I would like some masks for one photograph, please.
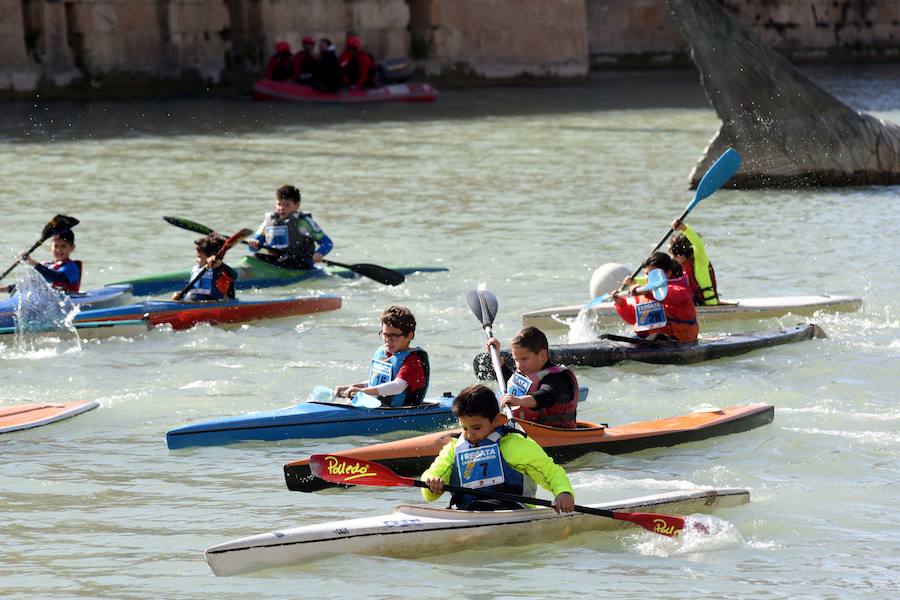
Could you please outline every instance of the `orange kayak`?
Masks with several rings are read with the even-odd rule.
[[[69,403],[53,403],[29,404],[0,408],[0,433],[4,433],[41,426],[72,417],[95,408],[100,404],[96,402],[71,402]]]
[[[555,461],[562,463],[572,460],[590,452],[602,452],[608,454],[619,454],[660,447],[667,447],[750,430],[772,422],[774,418],[774,406],[761,404],[742,407],[734,407],[612,427],[580,421],[577,429],[561,429],[518,420],[528,435],[537,441]],[[425,471],[447,442],[461,433],[460,429],[446,431],[330,453],[379,462],[403,476],[415,477]],[[283,465],[287,487],[292,491],[313,492],[335,486],[312,475],[308,458]]]

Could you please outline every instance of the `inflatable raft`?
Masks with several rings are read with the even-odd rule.
[[[281,101],[315,103],[340,103],[349,104],[395,102],[434,102],[438,96],[438,92],[432,85],[425,83],[399,83],[370,88],[352,90],[344,89],[337,92],[324,92],[307,85],[302,85],[289,81],[276,81],[262,78],[253,85],[253,97],[257,100]]]

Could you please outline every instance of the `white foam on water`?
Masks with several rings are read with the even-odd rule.
[[[629,550],[645,556],[667,557],[700,554],[734,546],[744,543],[743,537],[732,523],[714,516],[705,514],[693,514],[685,517],[685,528],[677,537],[671,538],[643,530],[626,542],[626,546]]]

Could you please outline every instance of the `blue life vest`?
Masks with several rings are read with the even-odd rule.
[[[475,446],[470,443],[461,435],[455,447],[454,466],[451,472],[450,485],[462,487],[470,487],[487,491],[502,492],[522,496],[533,496],[536,490],[536,485],[533,480],[510,466],[500,451],[499,442],[503,436],[511,434],[526,436],[525,433],[508,425],[501,425]],[[450,507],[465,509],[467,505],[480,499],[474,495],[456,492],[451,498]],[[480,453],[472,452],[479,449]]]
[[[391,396],[378,396],[382,404],[397,407],[421,404],[426,395],[430,378],[430,367],[427,353],[422,348],[415,348],[400,352],[388,357],[385,349],[382,345],[374,354],[371,362],[368,385],[372,387],[384,384],[396,378],[405,360],[410,354],[415,353],[421,360],[423,367],[425,379],[425,385],[417,390],[410,392],[408,388],[399,394]]]

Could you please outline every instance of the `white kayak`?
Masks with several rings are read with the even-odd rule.
[[[722,300],[719,305],[697,307],[697,313],[700,320],[753,319],[780,317],[788,314],[797,315],[811,315],[820,311],[829,312],[852,312],[860,309],[862,302],[861,298],[846,296],[811,295],[809,296],[792,296],[749,298],[734,300]],[[584,304],[546,308],[525,313],[522,315],[523,325],[537,327],[543,329],[569,326],[575,320]],[[591,322],[607,325],[622,322],[612,302],[597,304],[589,310]]]
[[[627,522],[580,513],[560,515],[547,508],[485,512],[462,511],[419,505],[398,505],[392,514],[323,523],[276,531],[242,538],[214,546],[204,552],[211,571],[220,576],[236,575],[267,568],[300,564],[330,555],[347,553],[410,558],[445,553],[474,547],[519,545],[560,540],[572,534],[597,530],[616,530],[631,527],[637,532],[644,531]],[[710,511],[718,507],[732,507],[749,502],[749,492],[742,489],[709,489],[666,493],[588,506],[615,511],[654,512],[683,515]]]

